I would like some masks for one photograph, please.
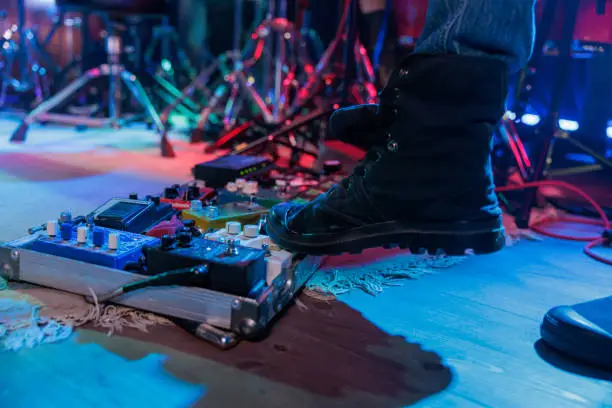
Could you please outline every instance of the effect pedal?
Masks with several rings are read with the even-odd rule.
[[[262,206],[269,209],[278,204],[289,201],[306,201],[299,198],[299,194],[305,192],[307,187],[301,185],[297,186],[290,185],[284,180],[278,179],[273,187],[269,188],[260,188],[258,181],[247,181],[244,179],[238,179],[233,182],[227,183],[224,189],[219,191],[218,196],[220,202],[253,201]]]
[[[145,248],[145,254],[147,273],[153,275],[169,271],[203,265],[207,268],[206,288],[240,296],[257,296],[265,286],[266,272],[265,258],[266,254],[264,250],[238,246],[235,241],[217,242],[202,238],[194,238],[188,233],[184,232],[173,236],[165,236],[159,246]]]
[[[207,185],[214,188],[223,188],[225,184],[238,178],[250,178],[264,173],[269,170],[272,165],[271,161],[264,157],[240,155],[227,155],[215,159],[211,161],[198,164],[192,170],[195,179],[206,181]]]
[[[203,203],[212,198],[216,195],[216,190],[205,186],[203,182],[193,182],[195,183],[183,184],[184,185],[175,184],[164,189],[163,195],[160,197],[160,201],[171,205],[176,210],[184,210],[189,209],[192,201],[197,200],[201,201]]]
[[[99,227],[89,227],[85,225],[75,226],[71,223],[60,224],[54,220],[47,224],[46,232],[42,233],[34,240],[28,244],[28,249],[39,252],[88,263],[118,269],[124,269],[128,264],[138,262],[143,256],[142,250],[146,247],[159,245],[160,240],[156,238],[128,232]]]
[[[217,205],[202,206],[201,202],[197,201],[192,202],[191,208],[182,212],[183,220],[194,220],[197,227],[204,231],[212,230],[216,230],[224,227],[227,222],[236,221],[245,224],[257,222],[261,216],[268,213],[268,208],[262,206],[251,200],[249,201],[238,201]]]
[[[266,284],[271,284],[273,280],[285,270],[291,267],[293,260],[293,254],[280,248],[267,236],[259,233],[259,226],[255,225],[245,225],[243,229],[241,224],[237,222],[228,222],[224,228],[211,233],[205,234],[205,238],[213,241],[222,242],[234,241],[238,245],[250,248],[261,249],[265,252],[266,272]]]
[[[140,200],[134,196],[128,199],[118,198],[114,198],[108,201],[90,214],[93,218],[95,225],[112,229],[140,234],[144,234],[153,227],[163,221],[171,219],[176,213],[171,204],[162,203],[159,197],[148,197],[144,200]]]

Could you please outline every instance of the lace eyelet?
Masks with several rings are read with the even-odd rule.
[[[399,144],[394,140],[389,140],[387,144],[387,150],[393,153],[397,152],[399,149]]]

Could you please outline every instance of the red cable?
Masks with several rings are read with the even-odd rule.
[[[574,217],[567,217],[552,219],[545,219],[529,225],[531,229],[543,235],[560,239],[578,241],[587,241],[589,242],[584,249],[585,254],[590,257],[605,264],[612,265],[612,260],[603,257],[595,253],[591,250],[598,245],[607,244],[607,240],[600,236],[594,237],[578,237],[551,232],[541,228],[544,225],[559,221],[601,226],[606,230],[610,230],[611,225],[603,209],[590,196],[580,189],[568,183],[560,181],[544,180],[546,181],[531,182],[514,185],[505,186],[496,188],[496,192],[500,192],[522,190],[528,188],[536,188],[546,186],[553,186],[567,189],[577,194],[583,198],[593,207],[600,217],[600,221],[576,218]]]

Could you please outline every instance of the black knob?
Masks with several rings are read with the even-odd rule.
[[[191,219],[187,219],[189,220],[183,220],[182,223],[185,228],[189,229],[194,228],[196,224],[195,225],[195,220]]]
[[[187,194],[187,201],[197,200],[200,196],[200,188],[196,185],[191,185],[188,187]]]
[[[172,235],[163,235],[161,239],[161,245],[163,249],[167,249],[171,248],[174,244],[176,240],[174,236]]]
[[[168,187],[164,189],[164,198],[169,199],[175,199],[179,196],[179,192],[177,187],[176,189],[173,185],[172,187]]]
[[[154,203],[154,205],[159,205],[161,201],[160,202],[160,197],[158,196],[152,196],[151,198],[150,196],[150,201]]]
[[[191,243],[192,237],[191,233],[183,231],[183,232],[178,233],[176,237],[177,237],[178,245],[183,246],[187,246]]]
[[[130,194],[129,195],[129,199],[134,200],[138,200],[138,194],[136,193],[132,193]]]
[[[186,227],[182,226],[184,227],[179,227],[175,230],[175,234],[185,233],[185,232],[189,233],[190,231],[190,229]]]

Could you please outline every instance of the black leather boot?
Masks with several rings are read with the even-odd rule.
[[[365,127],[377,144],[349,177],[307,205],[287,203],[273,207],[268,219],[267,232],[279,245],[291,251],[316,255],[356,253],[371,247],[399,247],[417,251],[425,249],[431,252],[441,250],[448,254],[464,254],[469,248],[476,253],[490,253],[503,248],[505,240],[500,209],[494,191],[490,156],[493,131],[503,114],[507,88],[507,69],[503,62],[488,58],[447,55],[411,55],[393,72],[386,87],[381,93],[380,104],[370,126]],[[372,107],[351,108],[348,112],[354,116],[364,109],[364,116]]]

